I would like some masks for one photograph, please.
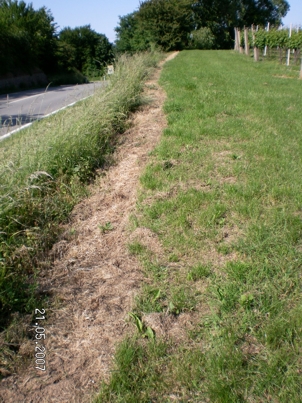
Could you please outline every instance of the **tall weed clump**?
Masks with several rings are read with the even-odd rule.
[[[157,54],[141,54],[130,57],[123,56],[116,62],[114,75],[105,89],[98,89],[93,96],[73,106],[31,126],[0,143],[0,324],[0,329],[6,326],[12,313],[17,312],[30,312],[38,300],[37,283],[36,279],[41,269],[42,262],[60,232],[60,226],[67,218],[73,207],[86,193],[84,184],[93,178],[96,169],[102,167],[107,156],[112,149],[114,135],[123,132],[128,114],[139,105],[144,80],[159,58]]]

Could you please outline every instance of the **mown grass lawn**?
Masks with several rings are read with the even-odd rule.
[[[135,313],[139,319],[151,311],[179,317],[184,313],[191,313],[193,325],[183,342],[140,337],[128,338],[116,353],[116,369],[109,383],[102,387],[98,402],[213,402],[226,403],[252,402],[299,403],[302,395],[302,347],[301,343],[302,321],[301,286],[302,218],[302,114],[302,83],[296,71],[270,62],[254,63],[252,59],[229,51],[184,51],[164,67],[160,82],[168,96],[165,106],[168,122],[160,143],[150,157],[150,163],[141,179],[142,188],[136,214],[133,218],[133,227],[147,227],[157,235],[164,249],[164,255],[157,255],[138,242],[129,245],[129,250],[140,258],[145,268],[146,284],[137,299]]]

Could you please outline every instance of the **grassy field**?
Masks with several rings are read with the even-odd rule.
[[[47,253],[61,232],[61,224],[68,220],[68,216],[75,204],[88,193],[86,185],[94,177],[98,168],[102,168],[108,159],[114,147],[115,135],[126,130],[128,114],[140,104],[144,80],[161,56],[148,54],[131,57],[123,57],[117,62],[115,73],[106,90],[101,90],[92,97],[39,122],[5,140],[0,143],[0,330],[6,329],[12,319],[18,322],[14,313],[31,313],[34,308],[38,308],[44,296],[39,293],[39,276],[51,263],[47,257]]]
[[[127,338],[118,348],[111,380],[102,386],[97,402],[144,403],[154,402],[285,403],[301,403],[302,389],[302,307],[301,300],[302,202],[301,172],[302,166],[302,117],[301,112],[302,84],[297,71],[269,62],[255,64],[252,59],[229,51],[184,51],[164,68],[160,81],[168,95],[165,107],[168,123],[160,143],[150,157],[150,163],[141,178],[142,187],[136,213],[132,218],[132,229],[146,227],[156,234],[163,247],[163,252],[152,251],[138,241],[129,245],[130,252],[138,256],[145,270],[146,282],[137,298],[132,317],[138,329],[136,336]],[[169,317],[187,332],[183,338],[159,338],[144,322],[144,316],[156,313],[169,323]],[[185,317],[190,326],[185,326],[180,319]]]

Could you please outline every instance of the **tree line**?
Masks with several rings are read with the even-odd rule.
[[[8,73],[19,74],[30,73],[34,68],[39,68],[47,74],[80,72],[88,76],[98,76],[104,73],[105,66],[113,61],[116,53],[144,51],[155,49],[160,49],[165,51],[198,48],[198,49],[227,48],[233,47],[234,27],[271,24],[278,25],[289,10],[289,3],[285,0],[148,0],[141,1],[138,10],[124,16],[120,16],[118,25],[115,29],[117,36],[115,44],[110,43],[106,35],[95,32],[89,25],[73,28],[68,27],[58,31],[58,27],[50,10],[45,7],[35,10],[31,3],[27,4],[22,0],[0,0],[0,77]]]
[[[286,0],[202,0],[198,1],[190,0],[146,0],[141,2],[138,10],[124,16],[119,16],[119,24],[115,29],[117,35],[116,48],[117,52],[135,52],[155,48],[159,48],[166,51],[193,48],[206,49],[217,48],[233,48],[234,27],[241,27],[253,25],[264,25],[268,23],[275,25],[281,24],[281,19],[288,13],[289,5]]]
[[[29,73],[34,69],[39,68],[47,74],[80,72],[86,75],[99,75],[103,73],[105,66],[113,60],[113,46],[105,35],[95,32],[89,25],[73,28],[67,27],[58,32],[58,28],[51,11],[45,7],[35,10],[31,4],[27,4],[23,1],[13,0],[0,0],[0,77],[8,73],[19,74]]]

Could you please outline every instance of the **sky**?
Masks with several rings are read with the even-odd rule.
[[[123,16],[138,9],[140,1],[136,0],[63,0],[28,0],[26,3],[32,2],[34,10],[44,6],[51,11],[55,21],[58,25],[59,30],[68,26],[72,28],[90,24],[91,28],[98,32],[106,35],[111,43],[115,41],[115,33],[114,28],[118,25],[119,19],[119,15]],[[291,23],[295,26],[302,25],[302,0],[288,0],[291,7],[289,12],[283,21],[284,25],[288,27]]]
[[[110,42],[114,42],[115,38],[115,33],[114,28],[118,25],[119,19],[119,15],[123,16],[136,10],[139,6],[140,0],[25,0],[26,3],[32,3],[35,10],[44,6],[51,11],[55,21],[58,25],[60,30],[68,26],[72,28],[90,24],[91,28],[98,32],[106,35]]]
[[[290,5],[290,10],[286,16],[283,20],[283,24],[286,26],[290,26],[290,24],[293,24],[293,26],[302,26],[302,0],[287,0]]]

